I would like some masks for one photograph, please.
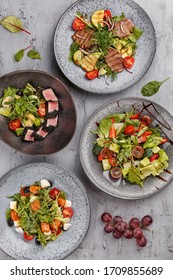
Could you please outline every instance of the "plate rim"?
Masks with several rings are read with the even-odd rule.
[[[2,138],[0,134],[0,140],[4,143],[9,147],[14,150],[23,154],[31,156],[46,156],[55,154],[59,152],[65,148],[71,141],[75,133],[77,125],[77,113],[75,103],[73,98],[71,94],[69,89],[68,88],[60,79],[49,73],[45,71],[32,69],[27,69],[25,70],[18,70],[6,73],[1,76],[0,77],[0,81],[1,83],[1,79],[8,78],[8,76],[11,76],[15,74],[28,73],[43,74],[49,76],[49,77],[54,79],[58,82],[65,88],[68,93],[68,94],[71,99],[73,105],[75,118],[75,123],[74,132],[72,136],[69,140],[66,146],[61,148],[60,150],[52,152],[47,154],[43,153],[35,153],[30,154],[30,153],[26,151],[22,151],[18,149],[13,147]]]
[[[82,243],[86,237],[87,233],[88,233],[91,221],[91,205],[86,188],[76,175],[70,171],[64,168],[56,166],[55,163],[52,163],[40,161],[41,162],[37,161],[35,162],[31,162],[22,164],[15,167],[6,172],[0,179],[0,182],[6,179],[6,176],[8,179],[9,174],[12,175],[10,174],[14,172],[19,168],[32,167],[33,165],[37,165],[37,166],[41,164],[46,166],[50,166],[58,170],[60,170],[64,171],[74,178],[76,182],[80,185],[80,188],[82,188],[83,192],[85,195],[85,199],[88,204],[88,205],[87,209],[88,213],[87,225],[85,233],[78,244],[77,245],[77,246],[70,251],[66,255],[65,257],[57,259],[58,258],[54,258],[54,260],[61,260],[65,259],[76,251]],[[3,249],[1,247],[1,243],[0,245],[0,249],[7,255],[14,260],[16,260],[18,259],[13,257]],[[33,258],[29,260],[35,260],[37,259]],[[1,191],[1,184],[0,186],[0,193]],[[46,260],[50,260],[52,259],[48,259]],[[44,260],[43,257],[42,260]]]
[[[130,85],[125,86],[124,88],[120,90],[120,89],[115,90],[115,89],[110,90],[107,92],[102,92],[102,90],[95,90],[91,88],[89,89],[85,89],[82,87],[71,78],[70,79],[67,75],[66,77],[65,69],[59,63],[58,57],[56,51],[55,45],[56,41],[56,34],[59,27],[63,18],[70,10],[81,2],[81,0],[77,0],[77,1],[70,5],[64,12],[59,19],[55,28],[54,35],[53,43],[54,45],[54,54],[56,61],[57,64],[59,68],[65,77],[75,86],[79,89],[81,89],[89,93],[100,95],[109,95],[111,94],[120,92],[132,87],[133,86],[141,80],[148,71],[150,68],[152,64],[156,54],[157,48],[157,42],[156,31],[153,23],[148,14],[143,8],[142,6],[141,6],[133,0],[129,0],[133,3],[145,13],[152,27],[154,34],[153,39],[154,37],[154,49],[153,54],[143,75],[132,84]],[[121,0],[117,0],[119,1]]]
[[[105,103],[95,110],[90,116],[85,123],[80,136],[79,147],[79,156],[81,165],[87,177],[93,184],[93,185],[101,191],[115,198],[126,200],[134,200],[132,201],[146,199],[155,195],[156,195],[162,191],[173,181],[173,176],[169,182],[165,183],[164,187],[163,187],[156,192],[152,194],[152,193],[147,195],[143,197],[125,197],[118,195],[113,194],[106,190],[104,190],[97,184],[96,183],[93,178],[88,175],[88,171],[85,164],[84,163],[82,155],[82,151],[81,147],[84,140],[85,127],[89,125],[93,117],[99,113],[100,111],[101,110],[115,102],[130,100],[136,100],[146,102],[150,102],[155,105],[167,112],[172,119],[173,117],[169,111],[168,111],[161,105],[154,101],[153,101],[138,97],[126,97],[124,98],[114,99],[111,101]]]

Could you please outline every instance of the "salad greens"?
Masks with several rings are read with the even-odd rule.
[[[92,131],[92,133],[96,134],[96,140],[93,144],[93,153],[97,155],[98,161],[102,163],[102,167],[103,171],[109,171],[112,178],[116,179],[123,178],[133,183],[143,186],[145,179],[151,175],[155,177],[161,174],[168,166],[169,157],[161,145],[167,141],[167,139],[163,138],[160,131],[158,129],[151,126],[152,123],[151,118],[147,115],[141,115],[141,113],[134,113],[134,110],[133,110],[124,114],[114,114],[104,117],[97,126],[96,131]]]
[[[166,82],[169,78],[166,79],[160,82],[158,81],[152,81],[143,86],[143,88],[141,89],[141,93],[144,97],[145,96],[149,97],[157,93],[159,90],[162,84]]]
[[[59,191],[57,188],[50,189],[49,181],[45,180],[41,180],[40,182],[36,182],[32,185],[28,187],[21,187],[20,191],[21,192],[7,198],[13,199],[10,203],[10,208],[6,212],[6,218],[9,226],[15,225],[15,230],[20,233],[23,233],[24,239],[29,240],[36,238],[36,244],[40,243],[45,247],[49,241],[53,241],[57,239],[64,229],[64,224],[69,225],[70,215],[67,214],[64,209],[69,209],[65,207],[66,199],[66,195],[63,191]],[[46,187],[41,187],[41,181],[47,181],[48,183]]]

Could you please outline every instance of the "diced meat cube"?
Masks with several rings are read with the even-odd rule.
[[[48,108],[46,117],[48,118],[52,118],[56,117],[59,111],[59,103],[55,101],[54,102],[50,101],[48,103]]]
[[[53,90],[51,89],[53,88],[49,88],[44,90],[43,89],[42,94],[46,101],[58,101],[58,99]]]
[[[27,128],[24,132],[23,140],[25,141],[32,142],[35,140],[34,135],[34,130],[28,128],[28,130]]]
[[[48,134],[49,132],[44,130],[44,129],[42,125],[36,133],[35,132],[35,137],[37,140],[41,140],[45,138]]]
[[[58,116],[54,117],[56,118],[51,118],[47,119],[46,123],[44,127],[45,131],[52,132],[50,131],[54,130],[58,123]]]

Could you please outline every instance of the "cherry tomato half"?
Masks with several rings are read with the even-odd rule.
[[[41,228],[42,232],[49,232],[50,230],[50,225],[49,224],[45,222],[41,222]]]
[[[126,135],[133,135],[135,131],[135,127],[131,125],[129,125],[125,128],[124,133]]]
[[[159,154],[155,154],[150,157],[150,162],[152,162],[158,159],[159,158]]]
[[[100,153],[97,158],[99,162],[100,160],[100,163],[103,159],[102,155]]]
[[[102,149],[100,155],[101,153],[101,155],[103,159],[107,159],[111,157],[113,153],[108,147],[106,147]]]
[[[72,208],[70,207],[66,207],[68,208],[64,208],[62,212],[64,218],[71,218],[73,216],[74,212]]]
[[[40,104],[38,109],[38,113],[40,117],[44,117],[46,114],[46,105],[47,104],[43,103],[41,104]]]
[[[24,232],[23,236],[25,240],[30,241],[34,239],[34,236],[30,235],[26,235],[28,234],[25,232]]]
[[[116,131],[114,127],[115,126],[111,126],[109,133],[109,138],[116,138]]]
[[[144,132],[138,139],[138,142],[141,143],[142,143],[146,142],[148,135],[149,137],[152,133],[152,131],[148,131]]]
[[[132,68],[132,67],[134,64],[135,63],[135,59],[133,57],[129,56],[127,57],[125,57],[123,63],[125,68],[129,69]]]
[[[140,115],[140,113],[137,113],[133,115],[129,118],[133,120],[135,119],[139,119]]]
[[[144,151],[143,147],[139,146],[137,146],[133,148],[132,153],[133,156],[138,159],[141,158],[142,158],[143,154],[144,156]]]
[[[12,120],[9,122],[9,126],[10,130],[14,130],[12,131],[16,130],[16,129],[21,127],[21,121],[18,119],[14,119],[16,120]]]
[[[168,140],[167,138],[162,138],[162,140],[160,144],[161,145],[169,141]]]
[[[55,200],[58,195],[60,192],[61,191],[56,188],[52,188],[49,192],[49,196],[53,199]]]
[[[89,72],[86,72],[86,78],[89,78],[87,79],[92,80],[98,77],[98,70],[97,69]]]
[[[119,167],[114,167],[110,170],[110,174],[112,178],[117,179],[121,178],[122,176],[122,169]]]
[[[86,25],[82,20],[77,17],[76,17],[73,22],[72,25],[73,29],[77,31],[83,30],[86,26]]]
[[[108,160],[110,165],[113,167],[116,167],[117,163],[117,161],[115,157],[110,157]]]
[[[107,17],[111,18],[112,16],[112,15],[110,10],[104,10],[104,19]]]
[[[141,121],[145,122],[147,126],[151,125],[151,121],[152,123],[150,116],[146,115],[145,115],[141,117]]]

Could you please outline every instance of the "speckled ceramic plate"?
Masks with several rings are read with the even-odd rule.
[[[135,83],[146,73],[152,62],[156,49],[156,40],[154,27],[150,19],[146,13],[139,5],[132,1],[126,0],[79,0],[72,5],[63,15],[59,21],[55,32],[54,41],[54,51],[57,62],[64,75],[73,83],[77,86],[89,92],[107,94],[122,91]],[[70,46],[73,41],[71,37],[74,33],[71,27],[77,11],[83,12],[90,16],[94,11],[100,9],[110,9],[113,15],[120,15],[123,11],[127,17],[132,19],[136,26],[142,29],[144,33],[137,43],[138,47],[136,55],[136,61],[133,70],[133,74],[131,74],[126,71],[120,73],[115,81],[107,84],[104,78],[94,80],[90,81],[85,78],[85,72],[79,67],[74,64],[69,62],[68,58]]]
[[[98,162],[96,156],[92,153],[93,143],[95,140],[95,136],[90,131],[96,131],[96,122],[98,122],[103,118],[109,115],[114,113],[118,113],[127,112],[132,110],[133,106],[139,110],[142,110],[143,106],[143,101],[145,105],[152,103],[144,99],[134,98],[129,98],[127,99],[123,99],[111,102],[99,108],[96,112],[91,115],[84,127],[83,131],[81,135],[80,144],[80,158],[83,168],[85,172],[88,176],[91,181],[101,190],[113,196],[124,199],[137,199],[146,198],[155,194],[162,190],[172,181],[173,177],[173,146],[170,144],[165,144],[165,148],[170,160],[168,169],[172,174],[167,173],[165,172],[161,174],[162,177],[165,181],[152,176],[148,177],[145,181],[144,186],[141,188],[140,186],[131,184],[126,180],[118,179],[120,180],[115,180],[111,179],[108,172],[103,172],[101,166]],[[169,124],[173,128],[173,118],[164,108],[153,102],[152,102],[162,118],[157,115],[158,120],[162,122],[164,126]],[[156,116],[156,112],[151,105],[150,110],[152,115]],[[156,120],[153,124],[157,124]]]
[[[90,218],[90,207],[88,198],[84,187],[78,179],[72,174],[66,170],[57,168],[55,165],[46,163],[30,163],[15,168],[2,177],[0,181],[0,200],[1,208],[0,231],[0,248],[14,259],[63,259],[73,252],[82,242],[88,230]],[[8,227],[5,217],[5,212],[9,205],[10,200],[6,198],[8,196],[18,192],[21,185],[29,185],[35,181],[43,179],[44,178],[49,180],[54,184],[52,185],[66,192],[68,198],[72,201],[72,205],[74,210],[74,215],[71,221],[72,225],[70,229],[59,236],[56,241],[48,243],[45,249],[41,246],[37,246],[34,241],[28,242],[23,239],[22,235],[18,233],[12,228]]]

